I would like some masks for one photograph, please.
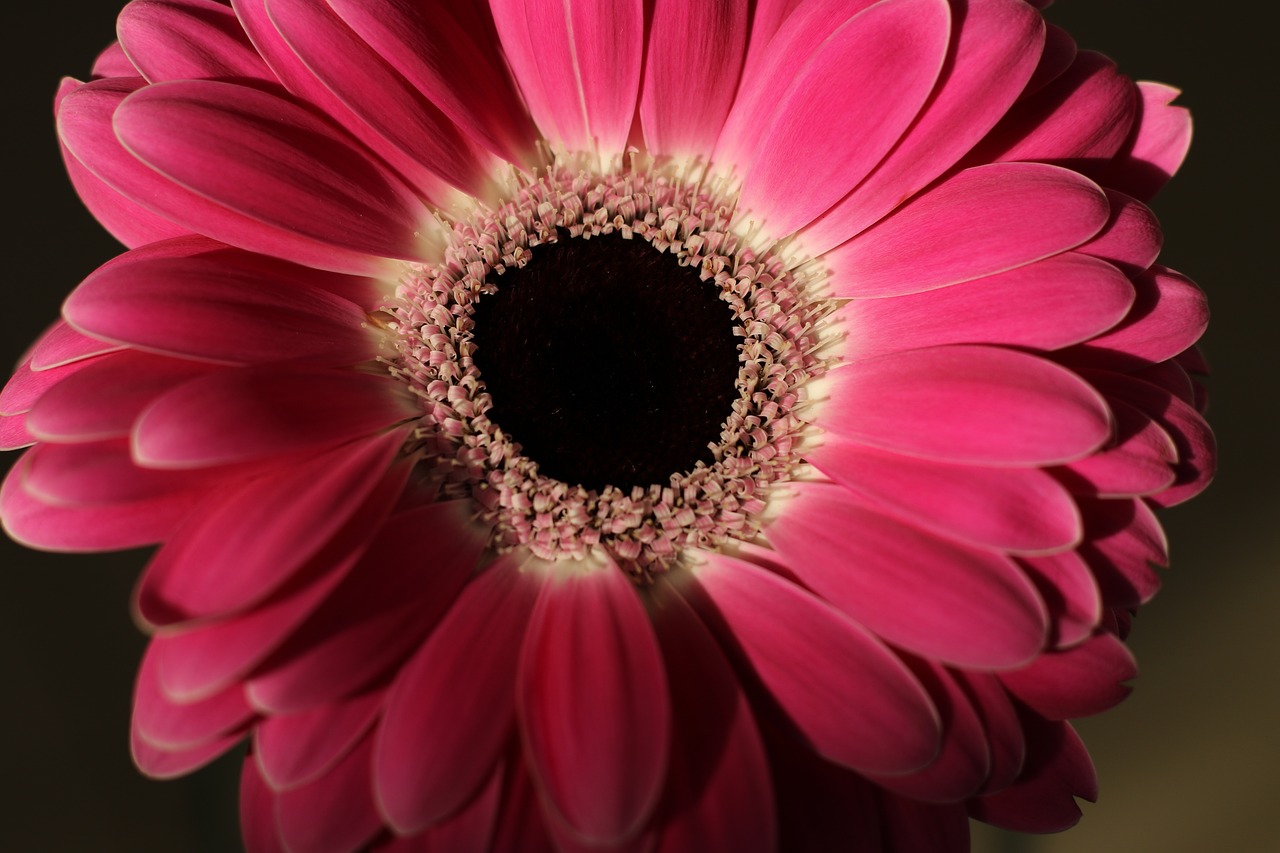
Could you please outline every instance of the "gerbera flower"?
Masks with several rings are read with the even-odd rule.
[[[1208,319],[1202,294],[1186,277],[1157,264],[1161,230],[1145,202],[1177,168],[1189,142],[1190,120],[1167,86],[1131,82],[1019,0],[869,0],[446,3],[433,0],[134,0],[88,82],[66,80],[58,94],[58,125],[71,178],[91,211],[130,249],[82,282],[0,396],[0,434],[9,448],[31,445],[0,491],[5,529],[33,547],[91,551],[160,544],[136,591],[136,615],[154,635],[138,675],[132,741],[138,766],[158,778],[190,772],[248,738],[242,785],[243,834],[251,850],[571,850],[966,849],[968,816],[1028,832],[1066,828],[1095,788],[1089,757],[1067,721],[1120,702],[1136,669],[1123,643],[1132,612],[1156,592],[1166,543],[1152,509],[1186,500],[1206,486],[1214,464],[1194,344]]]

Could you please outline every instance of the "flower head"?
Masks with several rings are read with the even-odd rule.
[[[1120,702],[1137,670],[1123,643],[1132,613],[1157,591],[1166,542],[1154,513],[1205,488],[1214,465],[1195,343],[1208,320],[1203,295],[1187,278],[1156,263],[1162,235],[1146,202],[1182,162],[1191,125],[1170,87],[1130,81],[1018,0],[849,0],[568,3],[535,0],[447,3],[436,0],[133,0],[88,83],[68,79],[58,92],[58,126],[70,175],[86,205],[130,249],[88,276],[0,394],[0,440],[28,450],[0,489],[0,516],[12,537],[37,547],[87,552],[159,544],[136,590],[136,616],[154,634],[137,678],[132,741],[138,766],[158,778],[190,772],[248,738],[242,785],[242,830],[251,850],[687,850],[966,849],[968,815],[1027,832],[1066,828],[1095,788],[1089,756],[1067,721]]]

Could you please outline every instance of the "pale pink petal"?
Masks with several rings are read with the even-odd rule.
[[[881,812],[883,817],[885,840],[884,853],[970,853],[969,821],[964,806],[959,804],[947,806],[923,802],[910,797],[898,796],[886,792],[881,794]]]
[[[182,227],[153,233],[154,240],[194,231],[209,235],[227,243],[321,268],[360,273],[377,273],[386,262],[362,252],[339,247],[254,218],[209,199],[150,168],[122,146],[111,124],[121,102],[145,83],[140,78],[120,80],[105,80],[87,84],[65,96],[58,114],[59,137],[74,157],[97,179],[130,201]],[[225,173],[208,170],[204,177],[210,181]],[[167,86],[184,85],[229,85],[205,82],[193,84],[163,84]],[[194,150],[182,144],[177,147],[190,155]],[[128,207],[111,215],[128,216]],[[271,98],[264,93],[258,93],[257,98]],[[137,242],[147,235],[139,234]]]
[[[128,58],[117,40],[103,50],[94,61],[91,72],[92,78],[119,77],[136,77],[140,74]]]
[[[1079,254],[1065,253],[1002,273],[935,290],[886,298],[854,300],[841,307],[833,320],[842,325],[845,336],[841,354],[850,361],[904,350],[955,343],[984,343],[1052,350],[1083,342],[1122,321],[1134,302],[1134,287],[1123,273],[1107,263]]]
[[[6,533],[17,542],[36,549],[65,552],[106,551],[128,549],[157,543],[168,538],[195,507],[196,499],[189,493],[180,493],[143,501],[102,506],[54,507],[32,496],[21,485],[26,467],[25,457],[11,467],[0,490],[0,520]]]
[[[376,721],[383,706],[384,694],[376,691],[343,701],[326,704],[312,710],[291,714],[268,715],[254,730],[253,754],[263,779],[274,791],[281,791],[314,782],[349,753]]]
[[[674,727],[670,769],[664,791],[662,827],[656,850],[660,853],[686,853],[690,851],[772,849],[776,846],[777,832],[771,776],[764,748],[748,703],[734,673],[709,632],[686,602],[667,585],[660,585],[654,588],[653,617],[671,689]]]
[[[15,450],[29,446],[37,441],[36,437],[29,432],[26,426],[27,414],[22,414],[8,416],[0,415],[0,450]]]
[[[499,811],[503,804],[502,797],[505,778],[504,767],[500,764],[494,771],[488,783],[471,801],[452,816],[414,836],[394,838],[389,842],[376,848],[379,853],[489,853],[503,848],[493,846]]]
[[[222,739],[232,732],[239,734],[256,714],[244,698],[243,689],[238,685],[233,685],[221,692],[193,703],[177,703],[164,693],[158,679],[154,653],[149,648],[139,668],[133,699],[132,727],[140,738],[157,747],[179,749],[194,747]]]
[[[644,9],[640,0],[623,0],[605,4],[574,0],[491,0],[493,15],[506,57],[528,103],[530,114],[546,136],[570,151],[597,151],[606,159],[622,152],[628,138],[640,82],[644,40]]]
[[[902,207],[895,214],[824,256],[833,295],[840,297],[890,296],[925,291],[1009,270],[1072,248],[1094,236],[1106,223],[1109,213],[1105,195],[1097,185],[1073,172],[1046,164],[1008,164],[980,166],[959,172]]]
[[[735,95],[747,37],[749,10],[747,4],[736,0],[714,0],[704,3],[689,3],[684,0],[658,0],[653,12],[644,82],[638,107],[647,150],[653,154],[709,158]]]
[[[945,540],[866,508],[839,485],[796,483],[782,515],[767,530],[768,539],[794,573],[816,593],[885,640],[914,653],[962,666],[1004,668],[1026,664],[1042,649],[1047,634],[1047,611],[1030,580],[1007,556]]]
[[[1106,193],[1111,212],[1109,222],[1095,237],[1078,247],[1077,251],[1108,261],[1131,275],[1138,275],[1152,265],[1159,253],[1163,243],[1163,235],[1158,221],[1151,210],[1137,200],[1107,187]]]
[[[117,21],[119,43],[133,66],[150,82],[168,80],[214,78],[244,78],[274,81],[274,77],[252,47],[230,8],[213,0],[133,0],[121,12]]]
[[[294,0],[267,0],[268,17],[290,48],[311,73],[355,114],[404,155],[425,165],[448,183],[471,194],[484,194],[492,159],[411,84],[386,63],[376,51],[357,36],[327,4]]]
[[[977,819],[1008,829],[1024,832],[1058,832],[1073,826],[1082,814],[1073,797],[1094,801],[1097,794],[1097,784],[1092,762],[1078,735],[1067,723],[1045,721],[1028,714],[1023,716],[1028,745],[1026,765],[1016,784],[1000,792],[969,801],[969,814]]]
[[[1103,632],[1070,649],[1045,653],[1023,669],[1001,672],[998,676],[1009,691],[1029,708],[1047,718],[1060,720],[1093,715],[1112,708],[1127,697],[1132,688],[1124,683],[1138,676],[1137,664],[1132,654],[1115,635]]]
[[[726,556],[706,553],[703,566],[694,570],[698,586],[681,592],[692,597],[702,617],[722,632],[721,642],[738,649],[772,695],[819,754],[835,762],[868,773],[904,773],[924,766],[936,756],[940,741],[939,718],[927,694],[905,665],[867,630],[796,585],[751,564]]]
[[[1188,151],[1192,135],[1192,121],[1190,113],[1185,107],[1171,105],[1181,91],[1163,84],[1143,81],[1137,84],[1142,103],[1131,135],[1111,164],[1105,178],[1105,182],[1144,200],[1150,200],[1179,168]]]
[[[193,490],[206,488],[218,481],[204,472],[159,471],[140,468],[131,459],[127,440],[116,439],[99,443],[61,445],[44,443],[31,451],[24,459],[25,468],[23,487],[29,494],[46,503],[57,506],[77,506],[131,503],[155,500]]]
[[[1076,56],[1072,66],[1051,82],[1018,103],[989,135],[965,160],[972,163],[999,161],[1054,161],[1093,174],[1118,152],[1129,134],[1138,110],[1138,88],[1127,78],[1119,74],[1113,61],[1099,53],[1081,50]]]
[[[1022,566],[1036,586],[1049,611],[1050,617],[1049,646],[1063,648],[1078,644],[1091,635],[1102,619],[1102,598],[1097,582],[1087,563],[1076,551],[1066,551],[1059,554],[1021,558]]]
[[[455,501],[418,507],[387,520],[359,563],[330,599],[267,660],[248,684],[248,694],[255,705],[278,712],[296,710],[342,698],[387,675],[419,646],[454,602],[486,545],[488,529],[470,523],[471,502]]]
[[[1206,295],[1190,279],[1165,267],[1157,266],[1133,279],[1138,299],[1125,320],[1112,330],[1064,354],[1069,363],[1123,370],[1132,370],[1167,360],[1193,345],[1207,328],[1209,317]]]
[[[362,848],[382,827],[369,782],[373,737],[368,736],[326,773],[314,782],[282,792],[276,798],[276,812],[280,835],[285,847],[292,853],[345,853]]]
[[[944,0],[882,0],[838,29],[791,76],[791,83],[779,100],[768,122],[751,130],[760,140],[753,154],[732,161],[744,174],[737,216],[763,225],[768,233],[781,238],[813,220],[859,183],[897,142],[931,93],[945,56],[950,34],[950,10]]]
[[[74,362],[67,367],[83,367],[75,374],[60,381],[39,398],[30,414],[30,427],[42,440],[86,442],[127,436],[137,418],[152,401],[185,383],[206,375],[216,369],[211,365],[132,352],[120,352],[101,359]]]
[[[1162,580],[1152,566],[1168,566],[1168,541],[1161,525],[1147,504],[1140,499],[1093,500],[1081,498],[1079,504],[1086,523],[1087,540],[1080,550],[1097,579],[1105,603],[1111,607],[1134,608],[1149,601],[1159,589]]]
[[[1108,405],[1115,419],[1115,434],[1110,442],[1094,454],[1067,464],[1055,472],[1061,481],[1075,493],[1106,497],[1148,495],[1162,491],[1174,483],[1178,458],[1177,448],[1169,434],[1147,415],[1130,404],[1109,398]]]
[[[128,97],[116,110],[112,126],[126,149],[162,176],[249,220],[267,225],[266,232],[281,231],[343,252],[421,260],[425,247],[419,235],[431,216],[414,195],[373,160],[352,146],[344,135],[306,109],[267,92],[217,81],[177,81],[149,86]],[[196,229],[229,243],[275,255],[273,239],[252,246],[243,234],[220,234],[221,228]]]
[[[667,767],[672,723],[668,688],[660,651],[638,590],[623,571],[606,558],[603,564],[552,579],[545,585],[531,618],[520,659],[516,690],[517,713],[533,773],[553,809],[586,841],[617,842],[637,832],[657,805]]]
[[[804,455],[808,462],[879,510],[939,534],[978,546],[1018,552],[1043,552],[1073,547],[1083,534],[1079,515],[1067,490],[1044,471],[1034,468],[992,468],[919,460],[830,437]]]
[[[433,0],[425,3],[412,0],[330,0],[329,4],[353,30],[460,128],[508,161],[520,163],[537,137],[525,109],[497,57],[485,55],[493,50],[485,41],[485,35],[467,26],[465,12],[446,0]]]
[[[204,511],[156,553],[140,582],[137,594],[138,612],[152,625],[164,625],[241,611],[258,604],[284,585],[323,548],[372,499],[406,436],[404,432],[393,432],[360,445],[320,455],[301,464],[223,488],[209,497]]]
[[[517,663],[527,624],[543,581],[538,571],[523,571],[517,557],[503,557],[469,584],[415,657],[402,668],[389,693],[386,710],[376,738],[374,781],[381,811],[393,828],[405,833],[416,832],[447,817],[466,802],[491,773],[514,722]]]
[[[944,735],[939,756],[926,767],[906,775],[869,777],[880,786],[915,799],[932,803],[957,802],[976,793],[986,781],[990,768],[990,756],[982,721],[960,683],[940,664],[915,660],[911,669],[927,690],[941,717]]]
[[[415,402],[403,383],[387,375],[293,365],[269,365],[222,370],[187,383],[157,399],[142,415],[134,429],[134,454],[141,464],[151,467],[176,468],[202,467],[321,450],[384,430],[415,416]]]
[[[199,359],[236,364],[295,359],[318,363],[349,364],[370,359],[377,353],[377,340],[360,306],[306,282],[306,270],[247,253],[230,250],[179,258],[148,259],[102,267],[83,282],[64,304],[64,316],[76,327],[96,337],[122,343],[138,349]]]
[[[84,335],[62,320],[58,320],[39,338],[30,351],[30,369],[37,371],[42,371],[120,349],[120,346]]]
[[[1002,790],[1012,784],[1021,772],[1025,763],[1026,745],[1017,709],[1000,681],[992,674],[972,671],[948,670],[951,676],[963,687],[983,723],[990,752],[990,768],[984,791]]]
[[[1020,0],[970,0],[956,17],[946,60],[936,86],[918,117],[881,163],[850,195],[805,228],[799,237],[802,252],[819,255],[865,229],[951,167],[960,157],[990,130],[1014,102],[1036,66],[1043,45],[1045,25],[1042,18]]]
[[[906,454],[949,461],[999,465],[1035,465],[1069,461],[1098,448],[1111,436],[1110,413],[1099,394],[1075,374],[1045,360],[1024,353],[982,346],[948,346],[906,352],[844,366],[832,373],[830,398],[816,408],[815,419],[822,428],[857,442]]]
[[[241,834],[248,853],[287,853],[279,835],[275,812],[275,795],[263,780],[252,756],[246,756],[242,766],[240,778],[240,798],[239,802]]]
[[[234,747],[243,740],[243,733],[232,734],[192,747],[167,748],[154,745],[142,738],[135,728],[130,735],[131,755],[136,766],[144,774],[152,779],[165,780],[186,775],[210,763]]]

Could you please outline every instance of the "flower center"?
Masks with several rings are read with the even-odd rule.
[[[489,415],[547,477],[597,490],[668,483],[670,475],[714,462],[713,451],[738,392],[735,386],[739,368],[733,317],[714,282],[702,282],[697,271],[639,238],[625,240],[618,234],[575,240],[562,228],[556,242],[539,248],[525,266],[500,276],[497,292],[478,301],[474,314],[474,362],[494,403]]]

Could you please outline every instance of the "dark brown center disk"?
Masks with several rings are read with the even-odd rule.
[[[571,239],[563,229],[557,242],[536,247],[528,264],[491,279],[499,292],[480,298],[474,310],[475,363],[494,403],[489,417],[536,462],[542,475],[591,489],[667,484],[671,474],[691,470],[697,461],[713,461],[707,444],[717,442],[737,392],[738,357],[733,315],[714,282],[701,282],[695,268],[679,266],[674,255],[660,252],[640,237],[627,240],[618,235]]]

